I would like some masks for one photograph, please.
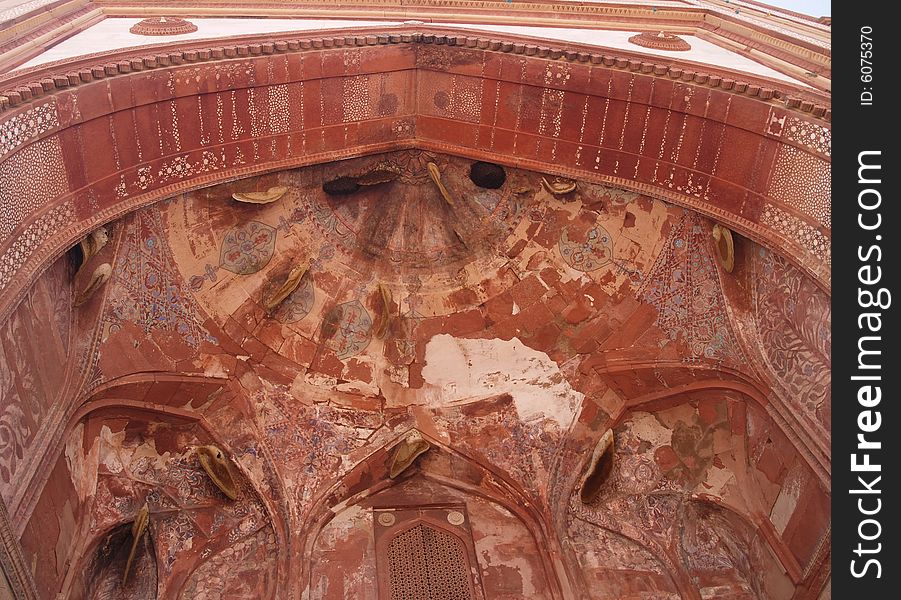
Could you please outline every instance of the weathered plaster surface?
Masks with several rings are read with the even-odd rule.
[[[735,276],[724,274],[713,253],[710,221],[695,213],[616,187],[579,183],[573,193],[552,195],[536,173],[510,168],[500,190],[479,189],[468,177],[469,160],[420,151],[403,151],[271,174],[200,190],[136,212],[113,225],[110,244],[94,260],[112,263],[111,279],[69,322],[72,272],[62,264],[49,272],[4,328],[32,331],[42,353],[29,346],[17,354],[2,336],[4,387],[19,398],[31,380],[33,390],[69,389],[68,437],[52,443],[46,483],[15,487],[9,478],[4,497],[36,499],[21,515],[22,545],[44,596],[85,597],[99,580],[110,597],[237,598],[373,598],[379,576],[374,510],[464,505],[471,535],[473,581],[479,598],[785,598],[828,557],[828,492],[793,437],[774,421],[761,399],[771,389],[800,389],[799,405],[814,424],[828,414],[829,397],[799,383],[808,364],[826,368],[828,312],[812,282],[773,256],[739,254]],[[102,548],[122,539],[145,500],[151,520],[133,589],[116,588],[123,558]],[[578,490],[597,439],[611,427],[615,438],[612,469],[596,503],[581,503]],[[215,443],[225,451],[239,487],[238,500],[226,499],[202,470],[192,447]],[[393,179],[338,198],[323,193],[323,181],[389,170]],[[395,452],[414,428],[430,448],[394,480],[387,475]],[[31,432],[0,457],[10,474],[38,459]],[[296,289],[272,311],[264,303],[297,265],[308,266]],[[230,194],[286,186],[283,198],[268,205],[237,204]],[[35,432],[51,401],[3,403],[4,411],[29,409],[39,416],[26,427]],[[776,332],[788,334],[804,355],[787,359]],[[429,178],[427,163],[437,164],[449,202]],[[789,302],[793,289],[810,300],[803,309]],[[747,273],[783,271],[776,283]],[[61,385],[62,365],[70,365],[72,387]]]
[[[509,341],[495,339],[483,340],[461,340],[445,334],[432,338],[426,346],[425,365],[421,373],[425,384],[423,393],[429,404],[435,406],[464,403],[469,399],[476,399],[494,395],[509,394],[513,399],[518,417],[525,422],[545,418],[563,429],[568,428],[584,395],[573,390],[557,365],[544,353],[530,349],[515,338]]]

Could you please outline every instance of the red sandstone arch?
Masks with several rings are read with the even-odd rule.
[[[391,448],[402,439],[403,435],[393,437],[357,464],[315,499],[300,530],[305,531],[298,546],[296,559],[303,567],[302,575],[299,579],[304,587],[309,584],[309,560],[319,533],[335,515],[336,511],[357,503],[366,498],[391,487],[411,476],[425,478],[441,485],[475,495],[503,507],[515,516],[528,530],[537,547],[542,551],[541,560],[547,580],[551,585],[552,598],[573,598],[576,573],[569,572],[566,565],[555,559],[562,551],[560,543],[543,514],[519,485],[491,465],[487,465],[425,433],[423,437],[433,446],[431,452],[444,453],[480,473],[483,481],[482,485],[412,467],[406,473],[395,479],[388,477],[388,465]]]
[[[212,391],[227,386],[229,381],[220,378],[169,373],[135,373],[105,383],[93,390],[88,395],[73,402],[66,414],[61,417],[59,430],[50,443],[39,465],[34,472],[40,476],[32,479],[17,496],[16,501],[9,506],[10,515],[20,528],[25,526],[50,473],[54,461],[64,450],[65,441],[77,424],[96,411],[118,411],[125,415],[157,415],[161,420],[194,423],[215,443],[227,448],[231,447],[228,439],[213,428],[203,414],[173,404],[176,399],[184,401],[187,389]],[[275,522],[283,522],[275,505],[271,502],[269,508]],[[285,527],[280,524],[282,536]],[[162,396],[155,390],[163,390]]]
[[[335,33],[331,38],[283,35],[232,40],[217,50],[202,42],[123,51],[33,69],[0,79],[0,89],[20,89],[0,99],[0,169],[4,175],[37,184],[14,195],[13,229],[0,233],[0,317],[5,318],[47,263],[98,224],[177,193],[252,174],[398,148],[420,147],[560,174],[582,180],[609,182],[693,208],[792,258],[828,290],[828,256],[800,239],[798,231],[828,244],[829,227],[784,193],[798,188],[773,187],[770,173],[786,155],[828,169],[828,151],[787,136],[785,123],[828,131],[827,99],[811,90],[686,63],[660,65],[639,54],[574,47],[563,50],[493,34],[490,39],[471,32],[455,36],[408,27]],[[640,368],[657,372],[666,366],[625,360],[597,368],[611,376]],[[769,412],[763,393],[744,390],[738,378],[708,384],[745,392]],[[35,480],[18,502],[17,522],[25,526],[28,501],[44,482]],[[526,503],[524,511],[534,535],[547,535],[545,519]],[[368,94],[368,103],[338,104],[332,100],[345,94],[345,87]],[[803,455],[812,466],[822,462],[822,447],[802,439]],[[506,498],[524,499],[521,489],[492,472]],[[142,412],[149,406],[120,398],[97,402],[95,410],[119,404]],[[338,498],[322,497],[318,515],[325,519]],[[635,403],[665,401],[666,391],[632,398]],[[270,98],[287,97],[286,110],[269,110]],[[478,103],[455,102],[455,93],[478,98]],[[634,130],[619,123],[629,117],[640,120]],[[175,419],[178,409],[153,407]],[[524,109],[523,98],[540,107],[537,112]],[[515,110],[503,103],[509,98],[521,99]],[[793,431],[795,422],[787,418],[779,426]],[[449,96],[447,105],[435,101],[440,91]],[[603,125],[589,117],[603,114]]]
[[[568,437],[580,440],[582,451],[572,464],[580,474],[587,468],[590,452],[584,450],[586,441],[596,442],[600,434],[621,424],[636,411],[653,413],[693,401],[689,394],[728,391],[746,400],[742,403],[733,398],[725,401],[735,403],[741,414],[742,429],[747,421],[748,405],[756,406],[785,435],[789,436],[798,454],[814,477],[818,478],[822,487],[829,490],[829,475],[823,473],[804,450],[798,446],[789,429],[775,416],[767,411],[765,399],[754,386],[730,380],[702,380],[655,391],[627,400],[618,414],[611,415],[600,431],[589,431],[580,427],[572,429]],[[819,541],[806,563],[800,563],[788,541],[775,528],[769,516],[756,510],[747,511],[753,504],[743,508],[733,504],[720,497],[707,494],[692,494],[689,501],[715,506],[737,517],[761,538],[795,585],[804,590],[798,598],[815,597],[821,588],[830,556],[828,546],[831,535],[828,522]],[[682,575],[678,561],[669,555],[671,548],[657,548],[648,540],[639,539],[622,530],[610,529],[646,547],[673,569],[673,575],[678,581]],[[743,431],[740,435],[744,448],[740,456],[745,471],[734,471],[734,475],[753,491],[758,485],[749,475],[754,468],[749,451],[749,435]],[[577,492],[579,478],[574,478],[564,491],[565,498]],[[679,581],[680,590],[685,592],[685,581]]]
[[[610,360],[609,355],[587,359],[581,368],[588,369],[612,381],[632,387],[632,382],[640,382],[642,387],[629,396],[623,410],[632,409],[646,405],[656,408],[677,402],[680,395],[687,392],[710,390],[734,391],[746,398],[748,402],[757,406],[784,432],[789,435],[798,453],[824,484],[830,480],[831,462],[828,441],[811,430],[780,402],[773,400],[772,393],[762,382],[745,373],[712,364],[687,365],[676,361]],[[634,377],[638,372],[646,375],[641,377]]]
[[[11,213],[0,236],[0,317],[6,317],[41,269],[90,229],[142,206],[184,191],[252,174],[399,148],[418,147],[511,164],[585,180],[612,183],[693,208],[786,255],[829,289],[829,223],[822,186],[829,169],[828,97],[809,89],[690,63],[662,64],[641,54],[568,45],[565,50],[542,45],[543,41],[467,32],[458,34],[407,26],[330,32],[329,38],[306,34],[246,37],[222,41],[222,45],[198,42],[124,50],[17,72],[0,80],[0,125],[5,143],[0,148],[0,170],[5,178],[30,182],[29,187],[6,190],[0,204]],[[811,184],[792,179],[798,173],[819,179],[815,201],[798,192]]]
[[[189,386],[217,387],[226,383],[215,378],[158,373],[154,374],[136,374],[105,384],[75,408],[61,429],[62,434],[43,458],[48,467],[36,471],[44,475],[30,481],[16,516],[22,529],[30,523],[30,511],[38,507],[38,499],[47,488],[53,486],[51,468],[58,457],[64,454],[66,441],[75,427],[89,418],[133,419],[157,423],[192,424],[201,436],[229,452],[235,451],[228,437],[217,431],[202,413],[170,404],[162,404],[142,399],[146,395],[152,397],[154,389],[172,389],[171,384],[185,384]],[[261,492],[260,482],[237,461],[233,460],[232,465],[266,509],[280,551],[277,556],[276,571],[283,586],[289,560],[289,531],[282,501],[284,490],[274,488],[275,496]],[[91,557],[90,550],[96,547],[98,537],[82,539],[73,554],[80,564]],[[63,591],[70,590],[82,568],[69,568],[61,587]],[[175,393],[170,398],[172,402],[186,398]],[[191,573],[187,573],[179,580],[182,585]],[[267,455],[264,460],[272,460]]]

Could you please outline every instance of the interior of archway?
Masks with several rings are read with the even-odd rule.
[[[827,294],[784,257],[736,235],[734,270],[727,272],[716,256],[710,220],[690,210],[625,190],[506,167],[500,187],[480,187],[470,177],[473,160],[415,150],[405,150],[253,177],[190,192],[132,213],[108,226],[109,242],[77,272],[77,252],[61,258],[42,276],[2,330],[3,392],[20,398],[0,418],[5,443],[0,451],[0,489],[9,508],[23,517],[22,544],[42,594],[82,594],[93,575],[122,568],[110,542],[147,501],[150,535],[128,587],[110,584],[107,598],[137,597],[137,589],[152,589],[158,598],[341,598],[351,589],[371,589],[374,507],[461,503],[471,512],[481,593],[487,598],[788,598],[820,593],[816,583],[828,567],[829,495],[815,443],[829,427],[829,306]],[[14,480],[25,459],[21,451],[67,391],[79,390],[82,407],[50,446],[45,481],[19,487]],[[238,498],[230,501],[206,479],[191,448],[214,442],[227,453],[239,486]],[[578,494],[596,442],[613,429],[613,468],[595,500],[585,504]],[[432,447],[393,480],[386,471],[396,444],[415,428]],[[70,306],[102,264],[110,264],[110,275],[80,307]],[[232,194],[271,192],[266,204],[237,202]],[[268,310],[292,271],[300,283]],[[445,194],[428,170],[436,166]],[[519,556],[530,543],[536,558]]]

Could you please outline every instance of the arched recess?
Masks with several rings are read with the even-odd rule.
[[[682,506],[683,527],[679,535],[678,551],[692,580],[703,596],[717,593],[720,597],[749,598],[797,598],[795,587],[789,577],[779,572],[780,560],[757,523],[735,510],[704,498],[691,500]]]
[[[491,598],[503,592],[503,584],[492,587],[492,577],[499,581],[506,579],[501,573],[492,573],[492,569],[504,569],[503,562],[492,565],[488,554],[495,545],[516,553],[520,551],[499,533],[497,538],[480,540],[480,511],[497,511],[496,518],[520,532],[519,544],[530,545],[529,559],[520,565],[520,577],[540,583],[529,597],[556,598],[582,597],[569,566],[560,559],[560,548],[556,533],[544,513],[529,500],[527,494],[490,465],[484,465],[433,437],[422,435],[432,447],[397,478],[390,478],[388,471],[393,449],[408,433],[388,439],[388,441],[359,462],[317,499],[300,529],[303,568],[300,592],[312,598],[330,598],[339,596],[316,596],[324,590],[315,584],[322,578],[314,578],[319,547],[332,522],[339,522],[338,529],[343,532],[356,528],[358,535],[350,539],[375,551],[372,529],[365,531],[365,527],[379,527],[372,520],[372,508],[407,508],[411,509],[466,506],[474,530],[476,567],[486,596],[474,596]],[[372,582],[374,563],[365,581]],[[517,563],[516,557],[506,556],[511,563]]]
[[[811,449],[820,454],[827,473],[829,469],[829,444],[831,425],[831,297],[784,257],[747,240],[742,240],[736,247],[735,271],[721,278],[725,305],[749,360],[772,404],[783,405],[783,417],[795,420],[793,431],[814,441]]]
[[[132,564],[128,564],[133,542],[132,526],[129,522],[112,529],[102,536],[95,539],[85,551],[82,572],[69,596],[73,600],[87,600],[91,598],[100,598],[113,599],[124,595],[135,600],[153,600],[157,599],[158,580],[157,563],[151,534],[145,532],[139,540]],[[129,565],[129,582],[123,585],[123,574]]]
[[[797,452],[821,481],[825,483],[829,481],[832,466],[827,441],[809,429],[790,412],[789,408],[774,400],[771,390],[762,382],[736,370],[710,364],[687,365],[676,361],[640,361],[628,360],[617,364],[610,356],[598,357],[604,363],[599,365],[593,356],[583,363],[584,369],[590,369],[613,384],[626,399],[621,409],[636,408],[647,404],[658,407],[670,405],[678,399],[680,393],[707,390],[735,391],[762,410],[768,417],[789,439]]]
[[[38,590],[74,595],[91,593],[95,570],[108,580],[110,594],[134,594],[133,586],[146,581],[129,582],[129,589],[122,589],[119,549],[110,547],[109,542],[132,542],[127,530],[145,500],[149,509],[149,540],[139,547],[155,553],[153,561],[159,571],[154,573],[153,597],[183,597],[185,587],[198,577],[194,572],[225,551],[261,547],[254,558],[250,551],[241,575],[249,580],[255,558],[263,587],[250,590],[247,598],[276,597],[280,579],[285,577],[288,544],[278,481],[259,474],[268,472],[244,453],[236,455],[235,441],[240,442],[240,431],[224,435],[211,426],[203,412],[179,407],[189,395],[174,398],[172,382],[215,387],[223,382],[159,374],[155,376],[134,376],[107,386],[79,408],[67,423],[53,468],[40,482],[30,517],[23,521],[22,544],[25,553],[47,560],[46,543],[59,530],[56,556],[70,566],[62,569],[39,569]],[[239,492],[234,502],[224,496],[202,470],[192,448],[212,443],[229,455],[229,467]],[[166,398],[167,389],[173,406],[130,398],[148,395]],[[68,499],[60,505],[59,490],[70,490]],[[60,516],[46,514],[51,506],[59,507]],[[256,462],[266,460],[257,453]]]
[[[571,516],[565,531],[568,537],[566,542],[567,552],[578,564],[586,586],[587,596],[593,600],[615,600],[636,599],[646,595],[668,600],[681,600],[684,596],[679,590],[684,589],[677,568],[660,559],[660,548],[652,548],[618,532],[595,525],[577,516]]]
[[[812,598],[819,594],[828,571],[830,529],[828,491],[782,431],[759,405],[759,395],[730,382],[709,381],[645,395],[623,404],[618,412],[599,420],[590,404],[571,431],[552,486],[561,488],[558,497],[568,499],[555,519],[567,529],[573,519],[622,535],[648,550],[670,569],[683,595],[710,594],[716,578],[708,579],[695,568],[714,570],[735,567],[735,573],[752,573],[747,564],[732,564],[737,560],[762,560],[772,568],[758,574],[749,597]],[[697,565],[687,559],[681,539],[691,534],[698,520],[690,507],[700,503],[727,515],[732,524],[724,536],[739,535],[748,553],[732,552],[731,567],[699,550]],[[613,470],[597,500],[585,503],[578,496],[591,454],[589,450],[608,429],[614,432]],[[578,469],[564,470],[564,464],[579,465]],[[572,544],[566,544],[568,553],[574,551]],[[578,539],[572,532],[564,539]],[[721,550],[729,544],[713,544]],[[727,594],[727,585],[717,593]]]
[[[25,189],[8,191],[3,206],[17,199],[0,239],[0,316],[6,316],[39,271],[92,228],[136,208],[181,192],[248,175],[392,149],[416,147],[523,166],[578,179],[612,183],[692,208],[791,258],[828,290],[830,219],[828,205],[830,137],[825,96],[798,86],[692,64],[660,64],[640,54],[570,45],[566,50],[543,46],[541,41],[492,34],[432,32],[417,26],[337,32],[326,38],[307,35],[252,36],[210,49],[199,43],[117,52],[48,66],[3,78],[0,87],[15,87],[0,99],[0,127],[10,131],[0,156],[3,178],[30,182]]]

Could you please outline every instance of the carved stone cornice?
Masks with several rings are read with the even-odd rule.
[[[134,72],[189,63],[199,63],[223,59],[288,53],[299,50],[401,44],[429,44],[466,47],[549,59],[593,64],[698,84],[764,100],[781,99],[787,108],[811,114],[817,118],[831,120],[830,97],[813,90],[807,91],[803,86],[689,61],[662,61],[625,50],[598,48],[580,44],[554,43],[536,39],[531,44],[529,38],[493,33],[490,39],[477,34],[462,35],[442,29],[406,26],[387,26],[383,28],[367,27],[354,35],[340,34],[312,37],[318,32],[304,32],[305,37],[298,39],[298,33],[243,36],[233,39],[238,45],[230,45],[228,39],[219,40],[223,45],[211,46],[211,40],[187,41],[146,48],[130,48],[78,57],[12,73],[0,79],[0,114],[9,109],[55,91]]]
[[[6,11],[8,19],[4,20],[0,11],[0,73],[10,71],[68,37],[104,19],[102,10],[93,5],[90,0],[57,0],[43,3],[26,2]]]

